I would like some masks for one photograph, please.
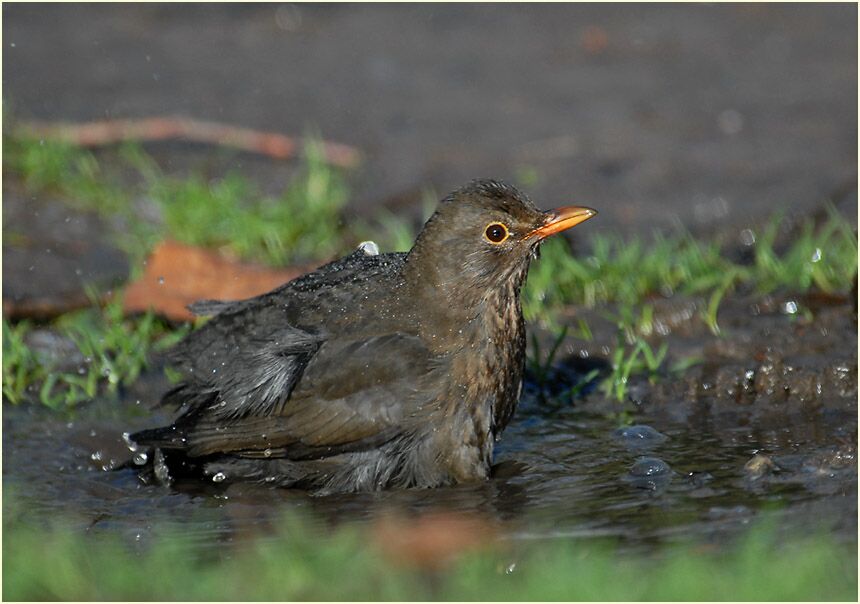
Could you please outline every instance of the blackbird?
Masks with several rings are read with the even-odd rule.
[[[525,331],[519,296],[532,258],[545,238],[595,216],[593,209],[570,206],[542,213],[515,187],[495,180],[477,180],[447,196],[424,226],[409,253],[380,254],[370,241],[350,254],[259,297],[240,301],[200,301],[190,307],[193,312],[213,317],[174,348],[170,357],[182,374],[182,382],[164,395],[163,402],[181,404],[182,413],[171,426],[136,432],[129,438],[163,481],[191,473],[214,482],[251,480],[327,493],[445,485],[488,478],[494,443],[512,417],[521,391],[525,356]]]

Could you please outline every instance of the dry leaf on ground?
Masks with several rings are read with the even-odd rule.
[[[174,242],[167,241],[159,244],[148,259],[143,277],[126,287],[123,304],[125,312],[142,312],[152,309],[158,314],[174,320],[189,320],[194,316],[186,307],[193,302],[204,299],[233,300],[248,298],[265,293],[292,279],[305,273],[313,267],[300,267],[275,269],[232,261],[223,257],[216,252]]]
[[[458,556],[467,552],[490,547],[498,542],[498,528],[486,519],[473,515],[458,514],[447,512],[433,512],[412,518],[393,516],[383,516],[372,526],[373,541],[386,558],[396,564],[432,570],[437,570],[444,567]]]

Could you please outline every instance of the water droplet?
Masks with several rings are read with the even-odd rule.
[[[361,251],[366,255],[370,256],[374,256],[379,254],[379,247],[375,242],[371,241],[364,241],[359,244],[357,249]]]
[[[268,448],[266,449],[265,449],[263,453],[265,457],[271,457],[272,453],[272,450]]]
[[[140,452],[135,454],[133,458],[133,462],[137,465],[145,465],[148,459],[148,455],[144,452]]]
[[[644,425],[633,425],[627,427],[619,428],[613,432],[613,436],[630,445],[651,444],[656,444],[665,441],[668,437],[650,426]]]
[[[812,263],[816,263],[820,261],[822,256],[822,253],[820,248],[816,248],[813,253],[811,257],[811,261]]]
[[[789,314],[796,314],[798,309],[797,305],[795,301],[791,300],[783,304],[782,308],[784,313]]]
[[[158,279],[158,283],[159,285],[163,285],[165,282],[165,280],[163,276],[159,276]]]
[[[222,482],[226,479],[226,475],[222,472],[218,471],[220,472],[218,472],[212,476],[212,481],[217,483]]]
[[[742,244],[746,246],[751,246],[755,244],[756,240],[755,233],[750,229],[743,229],[740,233],[739,237]]]

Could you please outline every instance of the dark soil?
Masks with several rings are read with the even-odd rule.
[[[784,207],[792,216],[809,216],[828,198],[856,221],[857,111],[857,8],[853,5],[464,5],[460,6],[264,5],[3,5],[3,84],[15,118],[79,120],[175,113],[295,134],[314,123],[326,137],[358,146],[367,160],[352,177],[356,196],[352,210],[368,216],[381,203],[403,213],[417,212],[421,189],[430,186],[443,193],[476,176],[537,177],[526,188],[543,208],[577,201],[600,209],[594,229],[630,234],[682,225],[699,235],[736,241],[738,233]],[[857,540],[857,313],[854,296],[735,293],[720,305],[718,337],[700,319],[706,300],[656,297],[653,343],[669,342],[667,366],[690,358],[700,361],[685,371],[632,380],[621,403],[592,388],[573,400],[564,393],[592,368],[602,368],[616,343],[615,325],[600,311],[576,311],[595,331],[590,343],[568,338],[553,369],[554,388],[532,383],[498,448],[495,478],[485,483],[430,491],[407,491],[322,498],[254,485],[180,485],[175,489],[144,485],[132,469],[114,469],[130,457],[120,434],[167,422],[169,412],[153,406],[168,383],[154,370],[114,400],[99,400],[65,416],[33,404],[3,408],[3,488],[27,503],[24,514],[37,522],[56,515],[76,518],[81,527],[143,541],[169,523],[206,542],[230,539],[263,526],[286,507],[313,509],[326,519],[367,519],[388,508],[477,510],[502,521],[515,538],[613,535],[632,548],[692,536],[721,539],[762,515],[774,515],[787,532],[826,528],[848,541]],[[4,183],[4,296],[28,304],[81,300],[80,274],[108,286],[126,279],[126,259],[110,242],[117,225],[68,210],[59,199],[31,199]],[[150,149],[169,171],[236,169],[274,191],[283,189],[290,167],[252,156],[213,154],[212,148],[159,144]],[[38,345],[51,349],[51,332],[37,332]]]
[[[93,213],[80,212],[70,207],[68,200],[49,196],[30,196],[15,178],[3,174],[3,315],[9,318],[51,318],[63,312],[90,305],[86,290],[89,285],[102,292],[125,282],[129,274],[128,259],[116,246],[112,233],[122,232],[121,226],[107,224],[103,218]]]
[[[602,212],[589,229],[645,234],[681,223],[694,231],[745,225],[768,217],[777,205],[806,215],[825,198],[840,198],[857,176],[857,6],[852,4],[624,5],[601,4],[441,5],[311,5],[7,4],[3,6],[3,91],[15,117],[55,120],[81,120],[175,114],[300,135],[312,125],[326,137],[355,145],[365,154],[365,165],[354,175],[355,209],[363,213],[382,202],[398,212],[418,212],[421,191],[431,186],[441,195],[475,177],[514,179],[531,170],[529,191],[542,208],[580,202]],[[232,166],[274,192],[283,189],[289,167],[249,155],[218,160],[209,147],[161,145],[154,148],[162,164],[177,171],[202,164],[217,172]]]

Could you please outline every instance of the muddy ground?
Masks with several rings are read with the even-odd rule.
[[[856,191],[857,139],[857,7],[851,4],[631,5],[594,4],[512,5],[88,5],[3,5],[3,95],[16,117],[55,120],[83,120],[175,114],[300,135],[313,126],[326,137],[354,145],[365,154],[365,165],[353,175],[354,210],[385,204],[399,212],[416,212],[423,188],[443,194],[475,177],[522,178],[539,206],[549,207],[575,202],[598,208],[602,215],[589,228],[631,234],[681,224],[702,232],[763,219],[777,206],[807,214],[824,199]],[[216,172],[225,168],[206,147],[159,145],[161,163],[177,169],[203,163]],[[272,190],[280,191],[290,168],[247,155],[228,163]]]
[[[573,200],[599,208],[595,229],[630,234],[683,225],[698,234],[736,241],[743,229],[764,220],[778,206],[799,217],[816,213],[827,198],[856,222],[857,19],[855,5],[577,6],[130,6],[6,6],[4,15],[4,100],[11,101],[15,118],[83,119],[177,113],[294,134],[314,123],[326,137],[353,144],[365,154],[365,164],[350,176],[356,194],[351,211],[367,215],[381,203],[403,213],[416,212],[422,188],[443,192],[477,175],[533,176],[528,189],[543,207]],[[669,342],[669,362],[698,358],[688,370],[632,380],[622,403],[586,386],[572,399],[566,392],[593,368],[604,368],[617,339],[603,308],[564,317],[586,317],[595,334],[591,342],[567,337],[554,364],[549,388],[533,377],[514,421],[499,444],[496,476],[488,483],[441,490],[320,498],[250,486],[187,485],[176,490],[142,484],[133,470],[113,470],[127,455],[119,435],[170,419],[153,405],[167,384],[157,366],[116,400],[101,399],[66,416],[34,405],[3,407],[3,487],[24,497],[34,518],[63,513],[90,530],[116,532],[142,542],[162,526],[179,523],[201,540],[228,540],[264,525],[285,507],[317,510],[322,518],[366,518],[392,506],[418,511],[436,507],[486,513],[519,538],[614,536],[635,547],[690,536],[721,539],[760,515],[777,515],[788,532],[824,527],[845,540],[857,539],[857,314],[855,293],[827,296],[738,292],[720,305],[721,336],[711,334],[699,316],[707,301],[682,297],[656,298],[653,342]],[[4,242],[4,295],[33,300],[81,295],[81,281],[122,284],[129,267],[109,241],[121,224],[70,210],[62,199],[31,198],[8,177],[4,182],[4,224],[25,237]],[[201,166],[215,175],[230,166],[275,191],[284,185],[291,166],[244,155],[226,160],[208,148],[158,144],[149,149],[169,171]],[[618,433],[623,425],[648,426]]]

